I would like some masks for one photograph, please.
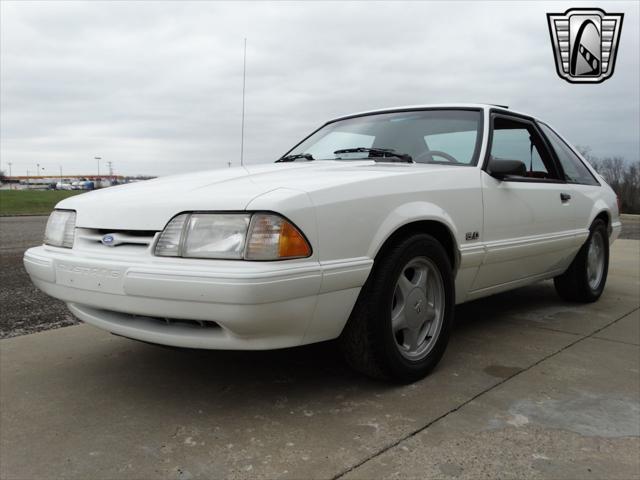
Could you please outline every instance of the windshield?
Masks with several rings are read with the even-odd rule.
[[[305,155],[309,157],[298,157],[316,160],[351,160],[376,157],[381,157],[375,151],[387,150],[407,156],[417,163],[430,163],[460,165],[476,165],[481,133],[482,112],[473,110],[422,110],[367,115],[333,122],[323,127],[302,142],[287,154],[287,158],[298,155]]]

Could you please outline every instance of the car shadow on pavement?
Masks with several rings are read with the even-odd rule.
[[[494,295],[460,305],[456,309],[455,331],[474,329],[482,329],[484,324],[494,322],[500,322],[521,318],[536,318],[556,309],[573,309],[577,304],[565,301],[558,296],[551,280],[530,285],[511,291]]]
[[[166,389],[181,390],[176,399],[185,394],[201,399],[215,397],[221,400],[228,394],[233,401],[246,397],[272,404],[285,393],[290,402],[294,396],[299,404],[306,397],[322,392],[326,394],[350,392],[350,397],[357,392],[365,396],[374,393],[387,392],[408,387],[369,379],[351,370],[341,357],[338,345],[336,341],[272,351],[216,351],[168,348],[127,340],[114,347],[110,341],[110,349],[105,348],[103,354],[123,363],[122,373],[116,377],[110,374],[114,366],[106,366],[106,362],[94,363],[95,375],[102,375],[102,381],[111,383],[103,386],[115,390],[125,389],[135,396],[143,396],[147,399],[160,398],[166,401],[173,396]],[[552,285],[539,284],[472,302],[458,307],[452,339],[470,334],[477,337],[501,323],[503,328],[516,330],[523,328],[517,323],[505,324],[506,317],[518,312],[534,312],[538,309],[563,306],[562,301],[556,296]],[[440,371],[447,368],[447,363],[456,352],[450,348],[440,364],[430,376],[428,381],[436,381]],[[104,367],[105,373],[99,372]]]

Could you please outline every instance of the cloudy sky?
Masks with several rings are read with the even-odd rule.
[[[96,154],[103,158],[101,170],[106,171],[106,161],[112,161],[115,173],[163,175],[239,164],[241,111],[243,37],[248,37],[245,154],[246,163],[270,162],[326,119],[351,112],[398,105],[470,101],[505,104],[548,120],[575,144],[589,145],[596,155],[622,155],[631,161],[640,159],[640,127],[639,2],[568,3],[452,2],[369,3],[361,2],[270,3],[180,2],[0,2],[0,54],[0,168],[17,174],[34,173],[38,162],[45,172],[96,173]],[[545,13],[560,12],[570,7],[594,7],[626,14],[614,77],[599,85],[572,85],[556,76]]]

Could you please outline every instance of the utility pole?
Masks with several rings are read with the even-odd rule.
[[[106,162],[108,167],[109,175],[110,176],[112,181],[113,181],[113,172],[112,161],[108,161]]]

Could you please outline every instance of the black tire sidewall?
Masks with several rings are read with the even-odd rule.
[[[590,233],[587,241],[584,246],[582,262],[580,275],[584,291],[593,299],[599,298],[603,292],[608,274],[609,260],[609,241],[607,232],[607,228],[604,222],[600,220],[596,220],[592,225],[590,229]],[[602,236],[605,257],[602,277],[596,289],[592,289],[588,280],[588,251],[594,236],[596,232]]]
[[[400,381],[413,381],[426,375],[438,362],[445,351],[453,321],[455,300],[455,289],[450,262],[442,245],[432,236],[425,234],[417,234],[408,238],[391,251],[381,262],[380,268],[376,269],[374,281],[377,295],[375,299],[376,307],[373,329],[377,347],[378,362],[386,366],[391,377]],[[409,360],[400,353],[396,344],[391,324],[391,316],[390,307],[397,279],[408,262],[417,257],[425,257],[434,263],[442,278],[445,300],[443,323],[438,337],[435,344],[429,353],[422,359],[415,361]]]

